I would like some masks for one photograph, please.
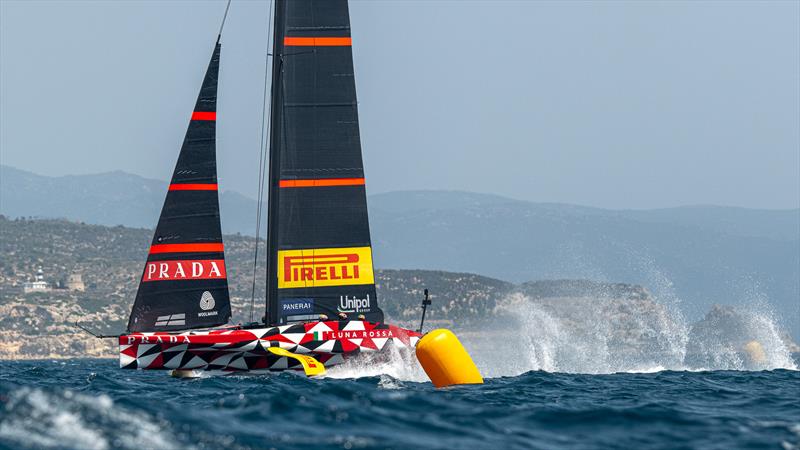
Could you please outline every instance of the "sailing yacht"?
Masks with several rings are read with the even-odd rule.
[[[263,318],[259,323],[232,325],[224,246],[220,223],[216,155],[217,90],[221,48],[220,30],[168,189],[125,333],[119,336],[120,367],[127,369],[150,369],[184,371],[210,370],[223,372],[305,370],[310,376],[354,356],[393,347],[413,349],[422,334],[386,323],[376,295],[354,77],[348,5],[347,0],[276,0],[273,16],[273,34],[268,165],[267,292]]]

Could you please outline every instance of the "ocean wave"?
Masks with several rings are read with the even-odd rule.
[[[90,450],[106,450],[111,448],[132,449],[142,448],[165,449],[174,448],[176,441],[156,418],[120,407],[106,394],[91,396],[68,390],[49,392],[37,388],[23,387],[10,392],[4,403],[3,419],[0,423],[0,438],[13,442],[21,448],[82,448]]]
[[[753,372],[737,371],[679,372],[667,370],[650,373],[597,375],[527,371],[519,375],[488,378],[485,384],[436,389],[429,384],[387,375],[339,374],[348,377],[312,379],[287,373],[264,376],[217,376],[184,380],[171,378],[164,372],[120,371],[113,360],[9,361],[0,366],[0,448],[78,448],[82,449],[175,448],[253,449],[270,448],[442,448],[554,448],[706,447],[731,448],[743,445],[793,448],[800,443],[796,427],[800,420],[796,399],[800,394],[800,372],[783,370]]]

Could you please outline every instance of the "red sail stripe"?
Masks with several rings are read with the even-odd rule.
[[[284,37],[284,46],[351,46],[352,42],[351,37]]]
[[[191,120],[214,121],[216,120],[216,112],[210,112],[194,111],[192,115]]]
[[[365,178],[330,178],[328,179],[305,179],[283,180],[279,180],[279,187],[284,188],[317,187],[338,186],[352,186],[365,185]]]
[[[169,184],[169,191],[183,191],[187,190],[200,191],[218,191],[218,184]]]
[[[224,248],[223,243],[204,243],[202,244],[155,244],[150,246],[150,254],[175,253],[215,252],[223,252]]]

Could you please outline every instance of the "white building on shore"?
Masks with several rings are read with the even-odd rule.
[[[30,281],[23,283],[23,293],[25,294],[39,292],[49,292],[51,288],[48,283],[44,281],[44,277],[42,269],[38,269],[37,274],[36,273],[34,281]]]

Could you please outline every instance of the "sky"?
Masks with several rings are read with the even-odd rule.
[[[800,1],[713,2],[354,1],[350,4],[356,81],[368,194],[399,190],[444,189],[492,193],[530,201],[569,203],[608,208],[641,209],[697,204],[771,208],[800,208]],[[225,8],[225,1],[0,1],[0,163],[46,175],[82,174],[121,170],[164,181],[170,177]],[[218,113],[218,159],[220,186],[256,198],[269,2],[234,0],[223,32]]]

